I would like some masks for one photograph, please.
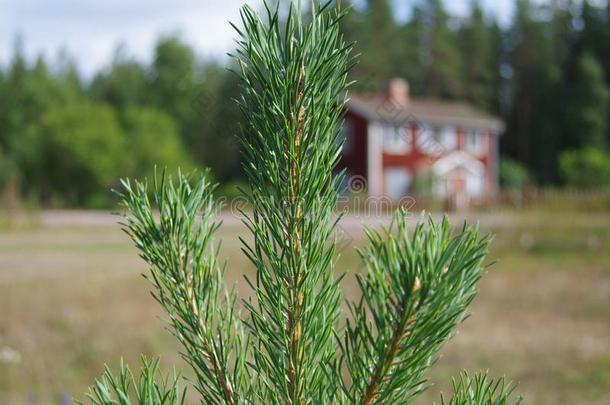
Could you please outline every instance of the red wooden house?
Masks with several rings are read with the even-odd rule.
[[[346,169],[348,177],[358,176],[366,180],[368,195],[374,197],[386,196],[394,200],[412,194],[415,184],[428,184],[429,192],[437,197],[450,200],[458,207],[490,197],[497,191],[498,138],[503,130],[502,121],[463,102],[456,102],[410,98],[408,83],[401,79],[394,79],[388,85],[385,92],[373,95],[350,94],[344,126],[345,144],[341,159],[341,166]]]

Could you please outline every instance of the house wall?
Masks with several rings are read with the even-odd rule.
[[[361,117],[354,114],[348,111],[345,117],[345,121],[346,125],[351,125],[351,133],[347,135],[351,138],[346,141],[350,143],[349,147],[344,147],[339,166],[346,169],[348,176],[360,176],[366,179],[367,171],[367,121]]]
[[[431,165],[436,159],[424,153],[418,148],[417,144],[418,130],[416,126],[410,126],[407,130],[408,141],[410,145],[409,153],[403,154],[390,153],[384,150],[383,155],[383,165],[384,169],[394,167],[406,167],[413,175],[418,171],[431,166]]]
[[[479,155],[471,154],[467,144],[469,135],[463,129],[456,127],[455,131],[456,140],[455,147],[449,150],[440,150],[439,155],[432,156],[421,149],[418,145],[418,137],[422,136],[418,126],[412,125],[406,129],[407,142],[411,145],[407,153],[391,153],[382,148],[381,166],[384,173],[401,168],[406,168],[410,175],[411,185],[416,175],[431,169],[435,162],[453,152],[464,151],[483,164],[485,168],[484,193],[486,197],[494,195],[497,191],[497,158],[498,136],[489,130],[478,135],[483,138],[484,148]],[[367,177],[367,134],[369,125],[368,121],[352,112],[347,112],[346,120],[351,126],[351,147],[342,156],[340,163],[341,167],[346,168],[350,176],[362,176],[371,182]],[[388,194],[385,180],[381,179],[381,184],[374,188]]]

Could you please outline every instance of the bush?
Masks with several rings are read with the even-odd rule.
[[[419,195],[429,195],[433,194],[434,189],[437,184],[439,179],[437,177],[432,171],[425,171],[415,175],[413,182],[411,186],[411,190],[414,194]]]
[[[559,165],[562,176],[567,185],[580,188],[596,188],[610,185],[610,156],[602,150],[594,148],[583,148],[585,149],[567,151],[561,154],[559,158]]]
[[[499,179],[501,188],[506,189],[521,189],[530,179],[527,169],[523,164],[507,157],[501,157],[499,168]]]

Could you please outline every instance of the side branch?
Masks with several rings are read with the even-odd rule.
[[[407,337],[409,333],[408,330],[409,326],[414,322],[412,317],[406,324],[402,323],[394,328],[390,345],[385,355],[380,358],[373,374],[366,388],[361,404],[364,405],[369,405],[377,398],[379,391],[380,384],[387,374],[393,363],[401,343],[403,339]]]
[[[177,183],[162,176],[160,182],[155,178],[151,191],[145,183],[137,182],[132,186],[128,181],[124,182],[123,206],[129,211],[125,216],[124,231],[129,235],[150,267],[150,273],[147,277],[153,286],[152,294],[169,316],[170,330],[185,348],[183,357],[193,369],[197,378],[196,389],[200,392],[204,403],[235,405],[240,401],[234,387],[241,381],[243,369],[235,369],[232,375],[227,372],[230,356],[239,354],[240,331],[235,329],[233,310],[235,297],[231,294],[227,304],[223,304],[222,296],[225,289],[221,270],[217,262],[217,252],[212,245],[212,239],[218,226],[213,219],[216,206],[212,199],[213,185],[209,184],[204,175],[194,185],[192,179],[180,174]],[[153,206],[158,209],[158,214],[153,211]]]
[[[189,290],[191,309],[197,320],[197,327],[199,330],[199,338],[204,357],[210,361],[218,386],[223,387],[223,394],[227,405],[236,405],[236,400],[234,391],[231,383],[220,361],[218,354],[213,345],[204,338],[209,335],[208,334],[205,324],[195,300],[195,298],[192,292],[192,287],[189,286]]]
[[[446,218],[439,226],[430,219],[426,222],[420,221],[411,234],[407,231],[405,212],[400,212],[394,217],[395,231],[388,229],[381,232],[367,231],[370,247],[360,252],[367,266],[367,274],[357,277],[363,296],[359,304],[350,306],[355,323],[346,329],[342,356],[351,378],[344,382],[344,391],[353,402],[363,405],[378,403],[408,403],[427,388],[425,374],[437,353],[463,319],[466,309],[476,293],[476,285],[483,272],[482,261],[487,253],[490,237],[478,239],[476,228],[466,227],[454,235]]]

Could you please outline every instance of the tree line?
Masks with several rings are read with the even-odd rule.
[[[587,1],[555,0],[540,4],[527,0],[515,0],[515,13],[508,25],[502,25],[474,0],[466,17],[451,16],[439,0],[416,1],[405,19],[398,19],[391,0],[367,0],[355,2],[353,11],[342,23],[342,31],[348,41],[355,41],[361,62],[352,73],[358,91],[378,91],[388,79],[399,76],[409,80],[413,96],[464,100],[503,118],[507,129],[501,139],[502,173],[506,185],[528,181],[541,185],[567,185],[593,187],[610,185],[610,6],[600,7]],[[110,63],[86,81],[73,61],[65,55],[52,63],[42,57],[27,61],[17,40],[11,61],[0,69],[0,188],[26,199],[47,205],[68,205],[103,206],[112,201],[108,191],[121,176],[150,176],[155,164],[172,168],[210,167],[216,180],[225,183],[242,178],[239,147],[235,136],[242,116],[233,100],[239,95],[238,80],[221,61],[201,60],[179,36],[165,36],[158,40],[150,64],[133,59],[124,47],[118,46]]]
[[[34,62],[27,61],[18,40],[11,63],[0,71],[0,187],[19,196],[47,206],[105,206],[115,199],[109,190],[117,185],[120,177],[142,177],[152,175],[155,165],[173,170],[179,167],[188,171],[200,166],[210,166],[217,181],[226,181],[239,177],[239,157],[235,138],[239,118],[239,113],[232,100],[238,92],[237,81],[219,62],[197,60],[193,49],[176,35],[160,38],[156,45],[152,62],[146,65],[132,58],[122,45],[117,48],[111,62],[87,81],[83,80],[74,62],[64,54],[52,65],[40,56]]]

